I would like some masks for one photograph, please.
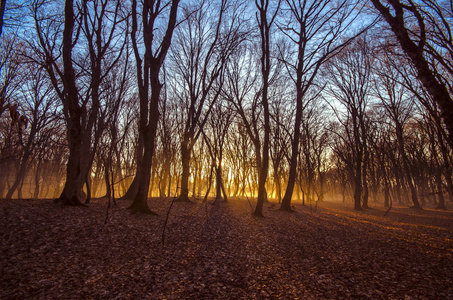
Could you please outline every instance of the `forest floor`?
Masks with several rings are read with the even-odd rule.
[[[323,202],[317,208],[295,204],[295,213],[282,212],[269,204],[265,205],[264,218],[256,218],[251,215],[253,203],[235,200],[214,205],[201,203],[175,203],[171,210],[162,245],[162,234],[167,212],[172,199],[149,199],[149,206],[160,215],[131,214],[126,208],[129,203],[119,201],[119,208],[111,208],[105,225],[107,203],[105,199],[94,200],[89,208],[56,206],[49,200],[0,200],[0,299],[49,298],[79,299],[86,298],[129,299],[403,299],[453,299],[453,211],[416,210],[395,206],[386,217],[383,208],[357,212],[349,205]]]

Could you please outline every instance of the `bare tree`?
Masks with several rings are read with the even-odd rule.
[[[2,169],[11,171],[0,172],[0,192],[2,195],[7,186],[10,186],[10,178],[14,170],[14,165],[13,161],[17,161],[18,147],[20,148],[20,143],[18,143],[18,128],[16,125],[21,117],[20,98],[20,94],[17,88],[22,86],[24,76],[21,76],[21,67],[24,65],[21,58],[20,53],[23,47],[16,36],[3,35],[0,45],[0,120],[2,121],[0,129],[2,139],[0,145],[0,165]],[[6,110],[7,114],[3,114]]]
[[[280,22],[279,27],[282,33],[286,35],[294,50],[281,49],[282,58],[285,62],[296,91],[296,104],[293,135],[291,145],[291,154],[288,184],[281,205],[280,210],[291,211],[291,198],[293,193],[296,177],[298,153],[299,149],[301,124],[304,109],[308,101],[304,98],[313,86],[314,81],[322,64],[346,45],[358,35],[350,35],[351,38],[343,38],[360,16],[363,5],[353,1],[313,1],[309,0],[299,1],[287,0],[285,9],[289,14],[285,21]]]
[[[147,201],[150,183],[152,162],[154,151],[156,134],[159,117],[159,103],[162,85],[159,78],[161,69],[171,44],[174,30],[177,24],[177,13],[180,0],[164,2],[157,0],[145,1],[142,5],[141,23],[142,39],[138,38],[139,15],[137,11],[138,6],[136,0],[132,0],[132,25],[131,36],[136,63],[137,78],[140,106],[139,131],[139,142],[137,152],[137,172],[134,180],[137,182],[136,191],[129,195],[134,199],[130,209],[134,211],[148,213],[152,213],[148,206]],[[160,23],[159,19],[163,17],[164,13],[168,13],[166,28],[161,39],[160,43],[156,45],[155,33]],[[144,49],[144,55],[139,47],[140,40]]]
[[[36,71],[32,70],[33,65],[29,64],[29,70],[24,69],[24,73],[28,73],[29,79],[25,82],[20,91],[24,99],[20,102],[25,105],[24,109],[28,111],[21,116],[23,121],[17,122],[15,126],[18,126],[18,135],[20,139],[21,149],[20,159],[17,160],[17,164],[15,178],[6,196],[6,199],[11,199],[14,193],[24,179],[26,173],[29,168],[37,147],[38,134],[53,121],[50,115],[54,105],[54,101],[52,92],[52,88],[41,68]],[[22,141],[23,137],[25,137],[25,141]]]
[[[380,1],[382,0],[372,0],[371,2],[388,24],[395,35],[403,51],[410,59],[417,72],[417,77],[439,106],[442,114],[443,119],[448,131],[450,145],[453,146],[453,104],[451,79],[453,75],[453,63],[450,58],[453,51],[451,13],[451,4],[444,3],[436,1],[399,0]]]
[[[337,117],[343,128],[341,132],[331,130],[337,137],[337,139],[342,140],[341,144],[349,148],[346,155],[341,156],[339,151],[342,147],[336,147],[338,155],[348,164],[354,188],[354,207],[357,211],[362,209],[362,200],[364,183],[366,183],[366,168],[368,147],[367,144],[367,112],[369,100],[371,69],[371,58],[370,47],[366,39],[361,36],[357,41],[345,48],[325,65],[325,76],[329,83],[326,92],[328,96],[338,101],[345,109],[337,109],[333,103],[330,104],[334,110]]]
[[[26,17],[28,7],[31,1],[25,0],[10,0],[8,1],[4,0],[0,0],[0,39],[5,28],[13,29],[15,31],[21,28],[24,28],[24,21]]]
[[[260,42],[261,58],[260,56],[262,81],[261,94],[261,104],[263,111],[263,119],[264,134],[262,142],[262,150],[260,145],[256,144],[255,149],[260,152],[261,160],[258,169],[258,195],[256,208],[253,215],[262,217],[263,204],[267,197],[266,188],[265,186],[268,174],[269,166],[269,150],[270,128],[270,120],[269,101],[268,97],[270,81],[271,68],[271,28],[279,11],[281,1],[279,0],[273,12],[271,12],[272,7],[269,9],[269,0],[256,0],[255,3],[257,9],[256,18],[258,24],[260,35]]]
[[[451,202],[453,202],[453,186],[452,167],[453,163],[451,155],[450,156],[451,150],[450,144],[446,141],[448,140],[447,133],[441,119],[441,114],[438,109],[436,102],[427,94],[426,97],[422,97],[427,101],[422,102],[425,109],[427,109],[429,116],[424,116],[428,121],[426,122],[432,134],[430,134],[432,151],[439,153],[440,158],[435,158],[438,169],[442,173],[445,180],[446,190],[449,196]],[[443,193],[445,189],[440,187],[439,183],[437,183],[437,193]],[[443,208],[440,202],[439,204],[439,208]],[[440,174],[436,173],[436,176],[443,176]],[[438,181],[437,177],[435,181]]]
[[[185,9],[186,22],[178,29],[177,37],[171,52],[173,64],[172,68],[176,77],[172,82],[177,86],[175,90],[181,104],[183,116],[183,123],[180,152],[182,165],[181,183],[180,185],[181,191],[178,201],[188,201],[191,153],[195,144],[199,138],[214,104],[219,97],[222,89],[224,69],[231,55],[247,36],[241,16],[243,9],[243,3],[222,0],[218,2],[211,2],[202,0]]]
[[[282,201],[282,186],[284,183],[282,179],[286,170],[285,157],[288,157],[288,144],[291,133],[289,131],[292,115],[289,103],[291,95],[291,88],[283,76],[278,82],[277,87],[271,96],[273,101],[270,104],[270,115],[272,120],[271,124],[270,149],[270,156],[272,163],[272,171],[274,187],[274,192],[276,195],[279,203]]]
[[[23,47],[23,43],[19,42],[16,36],[6,36],[4,35],[1,41],[0,48],[0,97],[0,118],[7,109],[14,109],[14,100],[12,95],[21,85],[21,80],[23,76],[19,76],[19,70],[22,64],[20,56]]]
[[[376,171],[377,175],[380,179],[379,185],[380,184],[384,193],[384,206],[390,208],[392,205],[391,190],[392,182],[392,162],[396,160],[391,158],[398,152],[395,148],[395,144],[392,138],[392,132],[390,122],[387,115],[381,110],[379,110],[375,117],[377,121],[373,122],[375,135],[370,140],[370,145],[373,150],[376,166]]]
[[[433,174],[435,184],[432,185],[432,195],[434,199],[437,197],[438,201],[437,208],[438,209],[446,210],[444,191],[444,183],[442,178],[443,168],[444,163],[440,160],[442,159],[440,154],[441,150],[441,146],[439,146],[436,122],[432,120],[430,114],[425,114],[422,123],[423,127],[426,131],[429,138],[429,158],[430,170]]]
[[[452,162],[450,153],[451,145],[449,141],[449,136],[448,129],[443,120],[440,108],[437,102],[418,80],[416,80],[417,72],[415,69],[405,62],[406,58],[395,55],[388,55],[387,58],[386,63],[391,65],[392,69],[398,72],[398,84],[402,85],[406,89],[415,97],[419,105],[419,111],[426,111],[421,113],[427,118],[427,125],[437,127],[430,132],[436,135],[436,142],[438,145],[438,151],[441,155],[443,174],[450,199],[453,199],[453,172],[451,166]],[[396,52],[393,48],[391,52]],[[427,113],[430,117],[426,116]]]
[[[421,208],[418,198],[417,191],[410,167],[410,163],[405,148],[404,134],[403,130],[410,118],[412,117],[414,105],[414,99],[408,95],[407,91],[403,85],[398,83],[402,81],[396,77],[398,77],[398,72],[391,68],[391,64],[385,63],[386,59],[384,58],[376,67],[376,71],[378,80],[374,82],[374,89],[378,98],[379,98],[384,109],[393,123],[398,145],[398,150],[401,157],[402,164],[406,180],[410,190],[413,204],[415,208]]]
[[[232,175],[232,182],[229,183],[229,187],[234,187],[234,191],[229,194],[233,196],[238,196],[246,197],[247,179],[252,173],[252,151],[253,145],[245,129],[245,126],[238,117],[236,118],[230,128],[228,136],[227,134],[227,139],[225,155],[225,160],[231,169]]]
[[[115,185],[112,181],[119,177],[121,182],[123,179],[121,173],[121,161],[120,148],[124,148],[125,136],[129,130],[129,128],[134,120],[126,110],[125,106],[131,104],[130,93],[132,80],[130,73],[129,55],[132,54],[127,50],[122,64],[117,64],[108,75],[108,79],[101,85],[101,89],[106,96],[105,104],[100,108],[100,115],[99,126],[106,128],[104,131],[96,151],[97,158],[96,171],[95,175],[99,177],[102,164],[105,176],[104,180],[106,185],[106,196],[110,199]],[[86,203],[89,202],[91,195],[87,195]]]
[[[123,44],[121,25],[127,19],[120,13],[121,6],[119,1],[104,1],[82,2],[76,14],[74,10],[74,1],[66,1],[64,8],[64,20],[62,25],[58,14],[46,16],[48,11],[43,12],[49,3],[38,1],[33,4],[34,19],[39,46],[35,51],[40,51],[44,60],[38,61],[47,71],[54,88],[63,105],[63,112],[66,122],[69,153],[65,187],[57,201],[67,205],[82,205],[81,201],[84,197],[83,187],[86,183],[97,143],[104,128],[99,122],[99,113],[102,105],[103,95],[100,87],[106,76],[122,56]],[[84,50],[87,55],[80,55]],[[83,84],[83,80],[89,81]]]
[[[324,196],[325,190],[326,152],[328,146],[328,140],[329,134],[327,129],[327,125],[325,121],[328,116],[326,113],[326,105],[317,94],[311,96],[315,97],[305,109],[301,127],[301,139],[299,165],[299,184],[304,196],[303,200],[307,199],[311,203],[317,194],[317,201],[322,201]]]
[[[164,101],[161,101],[161,117],[159,125],[158,133],[160,141],[160,147],[158,148],[161,165],[161,172],[159,178],[159,197],[171,197],[172,179],[171,167],[176,161],[178,145],[177,138],[177,116],[178,112],[176,110],[177,104],[169,99],[167,90],[168,84],[165,87],[165,92],[163,96]]]
[[[49,48],[49,37],[43,36],[38,10],[41,3],[35,3],[34,9],[35,17],[35,23],[40,43],[46,56],[45,64],[50,77],[55,88],[64,105],[65,115],[67,119],[67,135],[70,154],[67,167],[67,175],[65,188],[59,199],[66,204],[75,205],[81,205],[82,191],[86,176],[82,174],[89,171],[81,172],[81,160],[83,149],[89,149],[91,145],[82,145],[82,133],[83,133],[81,121],[82,115],[82,109],[79,104],[78,94],[75,72],[73,65],[72,52],[75,44],[73,38],[75,23],[75,17],[73,5],[73,1],[66,1],[64,8],[64,28],[62,42],[62,48],[63,70],[60,71],[52,52]],[[59,82],[55,74],[55,68],[58,68],[57,74],[60,75],[64,89],[60,91]],[[77,33],[76,39],[79,38]]]
[[[218,101],[214,106],[208,121],[206,130],[203,130],[203,137],[206,143],[210,157],[212,162],[211,166],[215,169],[216,179],[216,201],[222,199],[221,193],[223,193],[223,199],[227,201],[227,194],[225,190],[224,181],[222,178],[222,169],[224,154],[224,147],[226,140],[226,136],[234,118],[233,110],[230,103],[225,101],[223,102]]]

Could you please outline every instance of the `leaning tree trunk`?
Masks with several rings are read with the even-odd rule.
[[[297,79],[296,112],[295,116],[294,131],[294,135],[292,141],[291,148],[290,167],[289,172],[288,181],[285,193],[281,202],[280,210],[292,212],[291,204],[291,200],[293,193],[296,180],[297,172],[297,164],[299,153],[300,134],[300,130],[302,118],[303,104],[302,102],[303,94],[301,86],[302,84],[302,65],[300,62],[298,66]]]
[[[137,194],[138,190],[138,186],[140,181],[140,174],[141,174],[138,170],[140,167],[142,163],[143,157],[143,152],[144,146],[143,137],[140,135],[135,157],[137,165],[137,171],[135,175],[133,180],[126,192],[121,198],[123,200],[127,200],[134,199]]]
[[[17,189],[18,188],[20,183],[23,182],[24,178],[26,174],[28,165],[29,164],[30,154],[28,150],[23,156],[20,162],[16,176],[14,181],[7,193],[5,198],[7,199],[11,199],[13,194]]]
[[[417,7],[413,6],[407,6],[399,1],[389,1],[393,7],[392,11],[380,2],[380,0],[372,0],[373,4],[390,26],[396,37],[402,49],[411,60],[417,72],[417,77],[434,100],[439,106],[443,120],[449,134],[449,143],[453,148],[453,100],[446,85],[438,80],[440,76],[431,70],[430,65],[425,56],[426,51],[425,46],[426,41],[424,20]],[[408,25],[404,23],[408,18],[405,14],[404,9],[411,12],[419,24],[421,36],[419,43],[412,40]]]

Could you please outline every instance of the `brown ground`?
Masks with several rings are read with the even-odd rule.
[[[0,299],[42,298],[193,299],[394,299],[453,299],[453,211],[417,210],[395,207],[386,218],[383,209],[355,212],[348,205],[323,203],[316,209],[296,205],[296,213],[285,213],[266,206],[264,219],[252,218],[250,204],[246,201],[232,201],[217,206],[200,204],[176,203],[172,208],[163,246],[161,240],[164,221],[171,199],[151,199],[148,204],[161,216],[133,215],[124,208],[128,203],[120,202],[120,208],[111,208],[107,225],[103,227],[106,210],[106,200],[95,201],[89,208],[59,207],[48,201],[0,201]]]

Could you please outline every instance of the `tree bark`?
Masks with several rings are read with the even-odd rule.
[[[150,80],[151,82],[152,88],[150,112],[150,123],[144,128],[142,133],[144,137],[144,149],[143,158],[141,166],[138,170],[139,176],[137,192],[129,209],[133,212],[139,212],[149,214],[156,214],[150,210],[147,202],[150,183],[151,175],[152,159],[154,152],[154,146],[156,133],[159,114],[158,109],[158,104],[160,92],[162,86],[159,82],[158,73]]]
[[[356,164],[354,172],[354,209],[357,210],[362,210],[361,202],[362,190],[362,162],[361,158],[356,158]]]
[[[177,200],[185,202],[189,202],[189,185],[190,169],[190,165],[191,151],[188,144],[190,142],[185,138],[181,144],[181,157],[182,163],[181,186],[181,190],[180,195]]]
[[[216,169],[216,201],[222,199],[221,191],[222,187],[221,188],[222,183],[221,176],[221,168],[222,167],[218,166],[214,169]]]
[[[437,163],[435,174],[435,178],[437,189],[438,198],[439,202],[438,201],[437,209],[446,210],[444,193],[443,189],[442,178],[442,174],[440,168],[440,167]]]
[[[138,191],[138,187],[140,179],[140,174],[141,174],[138,170],[142,164],[143,156],[144,141],[143,140],[143,134],[139,134],[139,139],[137,147],[135,154],[135,158],[137,166],[137,171],[132,182],[126,192],[121,198],[121,199],[126,200],[130,200],[134,199]],[[141,124],[138,126],[145,126],[145,124]]]

